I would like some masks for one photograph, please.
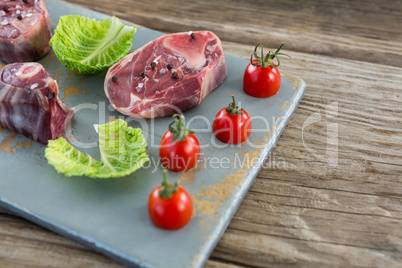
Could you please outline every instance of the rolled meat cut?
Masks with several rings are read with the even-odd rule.
[[[51,20],[44,0],[29,0],[25,1],[19,0],[10,1],[0,0],[0,58],[8,63],[21,62],[29,62],[36,61],[49,52],[50,48],[49,42],[51,37]]]
[[[64,103],[60,100],[57,82],[47,73],[41,64],[37,63],[13,63],[5,66],[0,73],[0,125],[33,139],[44,144],[48,144],[48,140],[53,140],[62,136],[69,124],[74,114],[73,109],[68,109]]]
[[[227,68],[220,39],[214,33],[207,31],[197,31],[199,32],[180,33],[165,35],[150,42],[122,59],[109,69],[105,79],[105,92],[110,102],[117,111],[133,117],[150,118],[166,116],[185,111],[198,104],[213,90],[223,82],[227,74]]]

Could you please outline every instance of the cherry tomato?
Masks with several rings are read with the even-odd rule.
[[[193,208],[192,200],[188,193],[181,187],[177,186],[177,184],[169,184],[167,176],[167,170],[164,170],[164,180],[161,186],[156,187],[150,194],[148,202],[148,211],[151,219],[154,225],[162,229],[173,230],[179,229],[185,226],[191,219]]]
[[[250,62],[247,67],[244,74],[243,83],[243,89],[245,93],[251,96],[261,98],[265,98],[273,96],[277,94],[280,88],[281,82],[281,76],[277,68],[280,64],[279,60],[277,56],[280,55],[287,55],[279,52],[283,45],[282,43],[275,53],[269,51],[267,55],[264,56],[262,44],[261,47],[261,57],[257,55],[257,49],[260,44],[255,47],[254,52],[251,56]],[[275,57],[277,60],[277,64],[274,63]],[[253,61],[253,56],[255,58]]]
[[[250,135],[251,129],[251,120],[249,114],[239,106],[236,106],[234,95],[232,93],[233,102],[229,104],[229,106],[221,109],[215,117],[213,124],[213,132],[217,139],[225,143],[232,144],[237,144],[242,143],[248,139]]]
[[[245,93],[249,95],[254,97],[263,98],[270,97],[277,94],[279,90],[281,83],[281,79],[280,74],[277,68],[269,66],[263,69],[260,65],[255,66],[250,63],[247,67],[244,74],[243,85],[243,89]],[[252,62],[258,62],[256,59]]]
[[[177,172],[182,172],[187,171],[193,168],[197,163],[200,157],[200,148],[199,141],[193,133],[194,131],[190,129],[186,129],[183,122],[185,116],[176,114],[173,117],[174,119],[169,126],[169,130],[166,132],[162,138],[159,151],[159,157],[161,162],[164,167],[172,171]],[[175,122],[177,126],[172,126]]]

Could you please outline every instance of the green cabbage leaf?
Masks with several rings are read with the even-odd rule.
[[[114,17],[111,20],[107,19],[100,21],[77,15],[61,16],[54,35],[49,42],[61,63],[67,68],[73,71],[83,74],[92,74],[100,72],[110,67],[115,63],[128,54],[131,48],[136,28],[127,26],[120,22],[118,18]]]
[[[127,122],[119,119],[102,125],[95,125],[99,135],[100,161],[97,160],[79,151],[67,142],[62,136],[56,140],[50,140],[44,154],[50,165],[54,166],[58,173],[62,173],[69,177],[72,176],[87,176],[93,178],[115,178],[125,176],[130,174],[142,167],[149,159],[147,152],[147,143],[142,134],[142,130],[138,128],[135,129],[127,126]]]

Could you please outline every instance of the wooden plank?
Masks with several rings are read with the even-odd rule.
[[[318,1],[314,0],[302,1],[289,0],[285,1],[264,0],[222,1],[205,0],[197,1],[179,0],[165,1],[161,0],[147,1],[118,0],[120,1],[98,0],[96,6],[91,2],[80,0],[70,0],[69,2],[76,3],[109,15],[114,15],[126,20],[154,29],[165,32],[174,32],[205,29],[212,30],[223,40],[244,44],[255,45],[260,42],[269,48],[277,47],[281,42],[286,42],[286,48],[296,51],[331,56],[344,59],[354,59],[402,67],[402,5],[397,1],[384,1],[380,0],[368,1],[349,1],[345,0],[329,1]]]
[[[213,253],[207,267],[224,267],[226,262],[237,265],[250,267],[302,265],[315,266],[378,266],[397,267],[402,260],[402,231],[400,227],[402,220],[402,185],[400,181],[402,148],[401,125],[401,90],[397,82],[402,74],[402,68],[356,61],[284,51],[292,55],[292,59],[283,59],[281,71],[299,75],[305,79],[308,86],[305,96],[264,167],[259,174],[226,232]],[[0,227],[0,251],[0,266],[8,264],[11,256],[12,262],[24,265],[33,259],[43,259],[34,265],[43,267],[50,262],[55,264],[68,263],[74,258],[73,266],[94,264],[112,268],[115,264],[104,257],[85,249],[70,241],[13,216],[1,214]],[[331,165],[331,158],[325,158],[326,149],[336,153],[336,147],[327,143],[327,124],[338,124],[338,165]],[[252,46],[248,46],[225,42],[224,47],[226,52],[246,58]],[[320,112],[323,120],[302,129],[305,123],[315,112]],[[383,70],[375,79],[382,82],[374,85],[372,75],[379,69]],[[328,110],[328,105],[335,103],[338,110]],[[333,118],[326,118],[325,108]],[[310,150],[315,150],[315,155]]]
[[[85,248],[73,242],[47,230],[18,217],[10,215],[4,214],[0,211],[0,267],[80,267],[123,267],[110,259]]]
[[[402,262],[402,183],[400,175],[402,171],[402,118],[402,48],[401,5],[396,1],[328,1],[324,3],[315,1],[228,1],[138,1],[124,0],[114,1],[98,0],[97,5],[81,0],[70,1],[155,29],[168,32],[209,29],[217,33],[224,41],[224,51],[247,59],[256,41],[272,48],[282,41],[286,41],[285,52],[291,55],[292,59],[282,58],[281,71],[302,77],[308,83],[305,96],[271,154],[205,267],[264,267],[268,266],[283,267],[293,266],[324,267],[359,267],[368,266],[399,267]],[[0,210],[0,267],[24,267],[30,264],[36,267],[63,266],[120,267],[113,261],[33,224]]]
[[[282,71],[300,75],[306,80],[307,89],[304,97],[267,162],[261,171],[211,258],[249,266],[262,267],[268,264],[277,267],[302,264],[314,267],[332,266],[351,267],[375,266],[398,267],[402,261],[402,231],[400,227],[402,219],[402,183],[401,179],[402,165],[401,161],[402,153],[401,118],[402,110],[400,80],[402,76],[402,69],[388,66],[356,61],[348,61],[320,56],[311,56],[306,60],[306,54],[284,51],[292,55],[293,60],[283,59]],[[329,123],[338,127],[338,147],[327,143]],[[246,53],[246,47],[231,43],[224,43],[227,53]],[[322,120],[309,127],[305,127],[307,120],[316,112],[320,113]],[[376,77],[380,83],[373,83],[373,74],[382,69]],[[332,165],[330,159],[338,156],[338,165]],[[314,156],[310,150],[315,150]]]

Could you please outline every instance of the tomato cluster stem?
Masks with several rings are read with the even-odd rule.
[[[275,52],[269,51],[264,57],[263,46],[260,42],[255,48],[253,53],[251,54],[250,63],[254,66],[260,66],[263,68],[265,68],[269,66],[273,67],[277,67],[281,64],[279,60],[278,55],[284,55],[290,57],[289,55],[282,53],[279,52],[283,46],[284,44],[283,42]],[[257,51],[257,50],[260,45],[261,47],[261,56],[258,56]],[[275,58],[277,60],[277,64],[274,63]],[[253,57],[257,60],[255,63]]]

